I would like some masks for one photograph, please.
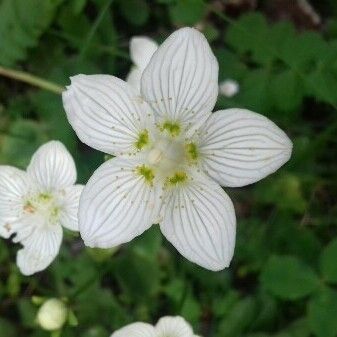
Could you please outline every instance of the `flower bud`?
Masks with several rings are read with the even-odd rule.
[[[227,79],[222,82],[221,82],[219,86],[219,93],[229,98],[235,96],[239,91],[239,84],[235,80],[229,79]]]
[[[53,298],[46,301],[40,308],[37,315],[37,320],[39,325],[44,329],[50,331],[57,330],[61,328],[64,324],[66,320],[67,316],[68,310],[64,303],[60,299]]]

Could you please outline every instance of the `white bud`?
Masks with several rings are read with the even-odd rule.
[[[44,329],[50,331],[57,330],[61,328],[64,324],[66,320],[68,311],[66,306],[60,299],[53,298],[46,301],[40,308],[37,315],[37,321],[40,326]]]
[[[235,80],[229,79],[227,79],[222,82],[221,82],[219,86],[219,90],[221,94],[227,97],[232,97],[238,93],[239,91],[239,84]]]

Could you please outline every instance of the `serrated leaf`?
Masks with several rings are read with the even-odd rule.
[[[43,32],[48,28],[52,21],[57,8],[61,1],[62,0],[46,0],[42,1],[38,0],[32,0],[28,1],[24,0],[3,0],[0,5],[0,34],[1,38],[0,51],[0,64],[7,66],[12,66],[15,62],[24,60],[27,54],[27,50],[37,45],[39,39]]]
[[[325,248],[322,253],[320,261],[321,272],[325,280],[332,283],[337,283],[337,239],[335,239],[329,243]]]
[[[296,257],[290,256],[272,256],[268,261],[263,270],[261,276],[261,280],[262,286],[275,295],[281,298],[291,300],[296,300],[304,297],[312,293],[317,288],[319,281],[316,275],[310,267],[309,267]]]
[[[309,326],[314,334],[319,337],[335,337],[337,334],[337,292],[331,289],[325,289],[321,292],[310,301],[308,311]]]

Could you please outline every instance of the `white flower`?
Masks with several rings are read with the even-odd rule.
[[[239,85],[237,81],[231,79],[227,79],[222,82],[221,82],[219,86],[219,93],[227,97],[232,97],[236,95],[239,91]]]
[[[133,61],[134,65],[129,73],[127,77],[127,83],[131,85],[139,94],[140,92],[140,86],[141,78],[142,74],[149,62],[154,53],[158,48],[157,43],[149,37],[141,36],[136,36],[131,39],[130,44],[130,52],[131,60]]]
[[[68,310],[65,304],[60,300],[56,298],[51,298],[44,303],[40,308],[37,314],[37,321],[40,326],[44,329],[49,331],[60,330],[65,323],[67,318]]]
[[[24,247],[17,253],[17,265],[23,274],[30,275],[46,268],[58,254],[62,239],[63,231],[61,225],[71,230],[78,230],[77,214],[79,199],[83,186],[79,185],[74,185],[76,180],[76,167],[73,159],[63,144],[57,141],[50,141],[39,148],[33,156],[27,170],[23,171],[11,166],[0,166],[0,235],[8,239],[12,234],[16,234],[12,241],[21,243]]]
[[[211,270],[221,270],[229,265],[234,252],[236,225],[234,208],[230,199],[219,185],[237,187],[253,183],[275,171],[290,158],[292,143],[283,131],[265,117],[247,110],[231,109],[211,113],[216,102],[218,90],[218,64],[204,36],[195,29],[183,28],[173,33],[157,50],[143,73],[141,81],[142,100],[133,88],[125,82],[115,77],[106,75],[78,75],[72,78],[72,83],[63,95],[63,100],[68,119],[80,139],[95,149],[117,156],[99,167],[90,179],[81,196],[79,212],[79,223],[81,235],[87,246],[105,248],[116,246],[131,240],[145,231],[154,223],[159,223],[161,230],[166,237],[187,259]]]
[[[111,335],[111,337],[175,337],[200,337],[193,334],[192,328],[183,318],[178,316],[174,317],[168,316],[161,318],[155,326],[145,323],[139,322],[128,325],[118,330]]]

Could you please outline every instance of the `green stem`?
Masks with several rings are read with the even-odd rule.
[[[113,0],[107,0],[105,4],[102,8],[98,16],[94,22],[91,29],[88,34],[82,48],[80,52],[79,58],[82,58],[85,54],[86,53],[93,38],[98,28],[110,6]]]
[[[36,87],[52,92],[56,94],[61,94],[64,90],[64,88],[52,82],[43,79],[26,72],[11,69],[0,66],[0,75],[6,77],[16,80],[21,81]]]

